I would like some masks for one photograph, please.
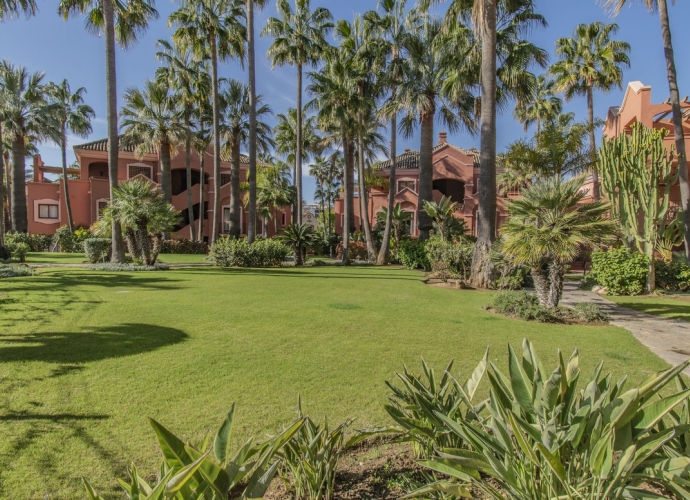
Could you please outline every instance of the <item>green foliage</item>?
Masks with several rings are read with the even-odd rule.
[[[216,241],[210,250],[209,257],[216,265],[224,267],[280,267],[282,263],[286,258],[289,253],[289,248],[285,245],[278,241],[270,239],[257,239],[252,244],[248,243],[246,239],[232,239],[224,236]]]
[[[351,260],[364,261],[368,260],[368,253],[366,243],[362,241],[355,240],[351,240],[349,247],[349,256]],[[336,247],[336,259],[342,259],[343,250],[344,246],[342,240]]]
[[[0,278],[7,278],[27,276],[33,276],[33,271],[29,268],[25,266],[9,265],[0,265]]]
[[[602,310],[601,306],[595,303],[587,302],[581,302],[574,305],[573,311],[574,316],[579,320],[586,323],[595,322],[607,322],[609,318],[607,314]]]
[[[88,228],[78,228],[72,233],[67,225],[64,225],[57,229],[53,237],[53,241],[57,246],[61,252],[74,253],[79,253],[83,252],[83,242],[92,236]]]
[[[448,273],[451,277],[466,280],[469,278],[469,273],[471,268],[472,252],[473,245],[469,241],[462,240],[458,242],[445,240],[435,237],[427,241],[424,247],[431,271],[436,273],[443,274]]]
[[[656,286],[665,290],[672,291],[686,292],[690,290],[690,266],[685,260],[684,255],[673,256],[673,258],[670,262],[656,261]]]
[[[197,445],[186,443],[154,419],[149,418],[164,458],[157,484],[149,485],[138,475],[135,466],[130,467],[130,482],[118,481],[130,499],[162,500],[167,499],[184,500],[193,499],[224,499],[229,497],[243,499],[263,497],[275,475],[279,464],[274,457],[303,425],[305,418],[300,418],[278,435],[264,442],[255,444],[254,438],[250,438],[234,455],[230,453],[231,437],[234,409],[234,403],[212,441],[207,437]],[[91,500],[101,500],[94,489],[85,481],[86,490]]]
[[[344,433],[353,420],[349,419],[330,431],[327,419],[321,427],[310,418],[303,415],[300,400],[299,407],[299,418],[305,422],[284,447],[280,455],[285,467],[290,473],[290,477],[283,473],[287,491],[292,491],[296,500],[331,500],[333,496],[338,462],[347,447],[344,442]]]
[[[424,200],[424,210],[432,219],[435,231],[445,241],[452,241],[454,238],[463,236],[465,232],[465,221],[454,216],[458,205],[457,201],[453,203],[450,197],[442,196],[439,202]]]
[[[83,246],[86,258],[90,263],[94,264],[100,262],[105,262],[109,256],[111,248],[111,238],[89,238],[83,241]]]
[[[168,240],[164,240],[161,245],[161,254],[207,254],[208,250],[208,246],[206,243],[188,239],[170,239]]]
[[[477,420],[468,420],[437,413],[447,430],[465,442],[466,448],[446,449],[438,447],[436,456],[422,463],[426,468],[446,474],[451,478],[433,482],[411,493],[409,497],[426,495],[430,492],[462,488],[462,496],[468,496],[470,484],[493,499],[535,500],[561,498],[586,498],[592,500],[661,497],[643,489],[642,485],[666,488],[678,497],[689,498],[687,472],[690,468],[690,457],[675,450],[686,443],[687,429],[687,411],[690,394],[679,375],[690,362],[657,373],[633,388],[625,390],[626,376],[614,383],[610,374],[602,375],[602,361],[584,382],[583,388],[577,388],[580,379],[579,356],[577,349],[566,363],[559,351],[557,367],[552,371],[546,371],[531,344],[525,340],[522,347],[522,358],[509,346],[507,375],[491,362],[488,372],[490,394],[486,413]],[[669,382],[678,379],[679,389],[675,393],[669,386]]]
[[[295,261],[295,266],[301,266],[306,259],[306,253],[307,249],[318,245],[320,241],[320,236],[311,226],[304,224],[296,224],[292,223],[284,227],[281,234],[276,238],[281,242],[291,247]]]
[[[163,264],[146,265],[111,263],[100,263],[89,266],[89,269],[98,271],[121,272],[130,272],[153,271],[160,271],[169,270],[170,266]]]
[[[503,240],[499,237],[492,246],[489,256],[493,264],[498,277],[491,283],[491,288],[498,290],[520,290],[525,286],[525,282],[529,280],[529,269],[525,266],[515,265],[512,260],[505,255],[502,251],[502,246]]]
[[[646,256],[637,252],[632,252],[623,247],[616,249],[612,248],[605,251],[597,250],[592,253],[592,264],[591,277],[600,285],[606,288],[609,294],[616,295],[635,295],[643,293],[648,271],[648,260]]]
[[[24,263],[29,252],[30,252],[30,248],[28,243],[20,242],[12,245],[9,250],[12,255],[13,259],[21,263]]]
[[[409,269],[421,269],[425,271],[431,271],[431,264],[427,256],[425,248],[425,243],[410,239],[411,240],[401,240],[395,249],[396,260]]]
[[[497,313],[518,318],[527,321],[536,321],[542,323],[550,323],[558,321],[558,319],[553,311],[540,305],[539,301],[536,295],[523,291],[503,291],[495,295],[492,303],[492,307]]]
[[[25,243],[29,245],[31,252],[39,252],[48,251],[53,240],[53,236],[45,234],[35,234],[23,233],[9,232],[4,235],[6,247],[7,246],[17,243]]]
[[[393,209],[391,217],[391,235],[395,244],[399,244],[402,239],[406,236],[409,236],[409,228],[408,226],[411,222],[412,217],[410,213],[403,210],[400,203],[396,203]],[[376,213],[376,223],[373,229],[377,232],[384,233],[388,209],[384,206]]]

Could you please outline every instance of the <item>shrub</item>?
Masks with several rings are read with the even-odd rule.
[[[34,234],[10,232],[5,235],[5,245],[13,245],[17,243],[24,243],[28,244],[31,252],[41,252],[49,250],[53,238],[51,235],[41,234]]]
[[[14,259],[21,263],[25,263],[26,257],[30,250],[28,243],[21,242],[14,244],[11,250],[12,255]]]
[[[633,253],[625,248],[603,250],[599,250],[592,252],[592,266],[591,277],[596,280],[598,284],[606,288],[609,294],[618,295],[633,295],[640,294],[644,290],[648,271],[648,259],[640,253]]]
[[[249,244],[246,239],[231,239],[226,236],[217,240],[210,250],[209,257],[216,265],[224,267],[279,267],[289,254],[290,250],[287,246],[275,240],[270,239],[262,240],[257,240],[253,243]]]
[[[174,239],[162,241],[160,254],[206,254],[208,251],[208,246],[205,242],[201,242],[189,239]]]
[[[0,262],[9,261],[11,258],[11,254],[10,250],[6,247],[0,245]]]
[[[52,241],[56,244],[61,252],[72,253],[82,253],[84,248],[83,242],[92,236],[88,228],[84,228],[82,227],[75,229],[73,233],[69,232],[69,227],[65,225],[57,229]]]
[[[680,256],[672,258],[671,262],[656,261],[656,286],[665,290],[672,291],[686,292],[690,290],[690,265],[685,261],[684,256]]]
[[[25,266],[7,265],[0,265],[0,278],[7,278],[16,277],[29,276],[33,275],[33,271],[29,268]]]
[[[411,240],[402,240],[395,250],[397,260],[409,269],[421,269],[425,271],[431,271],[431,263],[430,263],[425,250],[425,243],[417,240],[409,239]]]
[[[351,260],[367,261],[368,255],[366,244],[365,242],[355,240],[351,240],[349,247],[349,256]],[[336,247],[336,259],[342,259],[343,249],[343,243],[341,240]]]
[[[497,294],[493,299],[492,306],[497,313],[518,318],[527,321],[535,321],[545,323],[557,321],[558,318],[554,316],[553,312],[540,305],[536,295],[523,291],[504,291]]]
[[[111,248],[111,238],[87,238],[83,243],[84,252],[88,261],[93,264],[100,262],[104,262],[109,256]]]
[[[608,314],[602,310],[601,306],[597,304],[589,302],[576,303],[573,309],[573,314],[578,320],[589,323],[592,322],[607,322],[609,318]]]
[[[169,270],[170,266],[165,264],[143,265],[139,265],[127,263],[123,264],[117,263],[102,263],[100,264],[94,264],[88,267],[90,269],[99,271],[120,272],[128,272],[151,271],[160,271]]]
[[[445,241],[439,238],[433,238],[426,242],[425,247],[426,255],[431,271],[439,273],[448,273],[452,277],[458,277],[464,280],[467,279],[471,267],[472,253],[472,245],[463,241],[459,242]]]

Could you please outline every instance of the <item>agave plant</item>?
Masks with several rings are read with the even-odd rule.
[[[277,239],[293,248],[295,266],[302,266],[306,258],[306,253],[307,249],[315,245],[320,241],[320,237],[311,226],[304,224],[289,224],[283,228],[283,232]]]
[[[427,495],[431,491],[447,492],[451,489],[461,496],[469,496],[469,484],[483,490],[490,498],[501,499],[536,500],[562,498],[594,499],[643,498],[665,498],[640,487],[645,483],[665,488],[680,498],[690,498],[688,474],[690,459],[687,455],[688,403],[690,392],[680,380],[679,392],[661,396],[660,391],[669,392],[668,384],[688,366],[690,362],[656,373],[637,386],[627,390],[625,376],[613,384],[611,374],[601,377],[602,363],[597,366],[582,389],[577,387],[580,376],[578,351],[566,363],[559,351],[559,364],[550,374],[545,371],[532,345],[525,340],[521,360],[510,346],[507,376],[491,362],[488,377],[491,387],[486,419],[459,419],[435,412],[448,430],[467,445],[464,449],[437,447],[435,457],[421,463],[432,470],[446,474],[452,478],[435,481],[409,494],[413,496]],[[482,475],[490,476],[494,481],[488,483]],[[680,412],[673,411],[677,405],[683,405]]]
[[[157,483],[151,486],[139,476],[134,465],[130,469],[130,482],[118,480],[130,500],[160,500],[164,499],[185,500],[201,499],[210,500],[226,500],[230,494],[233,498],[246,499],[263,497],[275,475],[279,466],[277,454],[304,424],[305,418],[301,416],[283,432],[264,442],[256,444],[252,437],[234,454],[230,454],[230,441],[234,410],[234,404],[211,442],[208,437],[196,446],[186,443],[153,419],[148,419],[155,432],[164,458]],[[88,482],[84,480],[89,500],[103,500]]]

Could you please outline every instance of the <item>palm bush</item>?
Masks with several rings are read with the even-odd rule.
[[[434,229],[444,241],[450,241],[457,237],[462,236],[465,232],[465,224],[464,220],[459,219],[454,216],[458,203],[453,201],[448,197],[442,196],[439,202],[424,200],[424,210],[432,220]]]
[[[688,498],[688,474],[690,459],[687,453],[689,391],[679,377],[690,361],[655,374],[640,384],[627,390],[625,376],[614,383],[610,374],[603,375],[601,362],[580,388],[579,354],[576,350],[566,362],[559,351],[557,367],[551,372],[545,370],[534,348],[528,341],[523,341],[521,359],[509,345],[508,374],[504,373],[491,362],[488,372],[490,387],[487,414],[478,419],[465,419],[437,412],[447,431],[465,443],[465,448],[447,449],[440,443],[436,447],[436,457],[421,464],[451,477],[433,482],[407,496],[421,496],[433,491],[460,491],[463,496],[469,496],[469,485],[482,490],[489,498],[500,499],[535,500],[561,498],[612,499],[625,498],[662,498],[641,485],[664,488],[679,497]],[[668,383],[675,379],[679,380],[679,390],[673,392]]]
[[[392,234],[396,247],[400,243],[404,236],[409,235],[409,226],[412,217],[410,213],[403,210],[400,203],[396,203],[392,210],[391,219]],[[388,211],[387,207],[382,207],[377,214],[377,222],[375,226],[375,230],[383,231],[385,227]]]
[[[172,205],[164,200],[160,190],[146,180],[140,179],[134,179],[123,183],[114,190],[114,196],[103,212],[101,218],[103,222],[98,225],[98,230],[104,233],[110,228],[110,221],[115,220],[121,225],[129,253],[136,264],[151,266],[155,264],[161,247],[164,233],[172,230],[179,220],[179,214]]]
[[[284,227],[282,234],[278,236],[278,240],[290,246],[293,252],[295,261],[295,266],[302,266],[306,258],[306,253],[307,249],[312,247],[320,242],[320,238],[317,232],[311,226],[304,224],[291,224]]]

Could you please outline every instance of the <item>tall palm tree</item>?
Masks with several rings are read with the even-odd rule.
[[[286,113],[280,113],[276,115],[277,123],[274,129],[274,136],[276,143],[276,153],[284,157],[286,161],[292,165],[292,172],[293,184],[296,184],[296,153],[297,110],[294,108],[289,108]],[[307,110],[303,108],[302,117],[301,150],[303,160],[309,160],[314,154],[318,154],[322,146],[322,141],[317,132],[317,125],[315,116],[308,116]]]
[[[302,114],[303,106],[302,102],[303,70],[304,66],[312,66],[318,63],[327,44],[325,37],[333,27],[332,16],[329,10],[325,8],[318,8],[311,10],[310,0],[295,0],[295,9],[292,8],[288,0],[278,0],[276,8],[281,18],[270,17],[262,34],[274,36],[274,41],[268,51],[268,55],[272,60],[272,67],[289,64],[297,67],[297,100],[296,107],[297,111],[295,147],[295,169],[296,175],[293,180],[297,189],[296,223],[301,225],[302,219],[302,201],[303,197],[302,186]]]
[[[205,162],[208,149],[212,141],[212,131],[206,127],[212,122],[212,107],[209,101],[209,95],[197,94],[197,98],[195,101],[194,118],[196,125],[192,140],[192,145],[198,156],[200,161],[200,199],[199,203],[200,209],[200,213],[198,231],[198,241],[204,241],[204,220],[207,214],[205,208],[206,185]]]
[[[190,47],[181,47],[164,40],[158,40],[157,44],[159,48],[156,57],[164,64],[156,70],[156,79],[167,82],[171,89],[175,89],[182,108],[184,124],[186,131],[184,145],[185,155],[187,203],[188,219],[190,223],[190,236],[192,240],[196,240],[196,228],[194,222],[192,187],[192,179],[191,156],[193,134],[191,124],[193,118],[195,101],[198,94],[208,95],[210,91],[210,77],[202,68],[202,63],[193,53]]]
[[[218,62],[233,56],[243,61],[246,33],[241,21],[245,14],[241,0],[184,0],[182,7],[169,16],[168,25],[177,27],[172,37],[177,43],[190,46],[199,57],[210,59],[212,72],[212,97],[213,117],[212,121],[214,158],[214,204],[211,243],[217,238],[221,221],[220,203],[220,116]]]
[[[69,231],[73,233],[73,220],[69,195],[69,184],[67,178],[67,131],[84,138],[92,132],[91,120],[95,115],[93,109],[84,103],[83,97],[86,92],[85,87],[80,87],[73,94],[67,80],[63,80],[60,85],[51,84],[49,88],[49,97],[60,126],[59,134],[61,151],[63,186]]]
[[[257,204],[261,209],[264,222],[264,236],[268,236],[268,219],[274,218],[274,232],[278,235],[278,211],[289,206],[293,203],[295,195],[295,187],[290,185],[288,173],[290,169],[288,165],[280,161],[270,165],[264,164],[258,169],[257,176]]]
[[[85,27],[88,32],[104,36],[106,69],[106,117],[108,125],[108,153],[109,195],[112,200],[118,182],[118,157],[119,149],[117,91],[116,78],[115,43],[126,49],[136,42],[139,35],[146,31],[150,21],[158,18],[158,13],[154,7],[153,0],[59,0],[58,13],[65,19],[74,14],[85,15]],[[119,222],[113,218],[111,231],[112,235],[112,245],[111,258],[112,262],[125,263],[125,247]]]
[[[0,22],[1,22],[7,19],[15,17],[22,13],[28,16],[36,14],[37,8],[35,0],[0,0]]]
[[[171,158],[177,154],[177,145],[184,140],[187,134],[183,121],[183,112],[179,105],[179,99],[171,92],[167,82],[146,80],[143,89],[133,88],[127,89],[124,97],[125,103],[121,112],[122,120],[121,126],[124,131],[124,141],[135,145],[135,154],[142,159],[146,153],[155,149],[159,155],[161,171],[161,191],[164,201],[172,203],[171,163]]]
[[[562,100],[554,94],[555,81],[544,75],[540,75],[536,78],[534,87],[527,99],[523,99],[518,101],[514,112],[515,116],[523,125],[524,132],[533,124],[536,124],[536,134],[539,135],[542,123],[550,120],[558,116],[562,110]]]
[[[235,79],[228,81],[220,91],[220,99],[222,114],[221,134],[225,139],[223,154],[230,158],[232,166],[230,188],[230,237],[238,238],[241,232],[240,219],[240,154],[242,145],[248,145],[251,139],[250,106],[250,87]],[[261,103],[263,98],[259,95],[255,99],[259,106],[255,112],[258,119],[254,125],[256,129],[256,144],[262,152],[267,151],[273,144],[271,129],[262,119],[272,114],[271,108],[267,105]],[[250,219],[248,226],[252,224]]]
[[[26,144],[29,138],[39,141],[50,138],[55,142],[59,142],[57,131],[59,128],[53,106],[48,101],[46,87],[43,83],[44,73],[29,74],[25,67],[16,67],[4,59],[0,65],[0,79],[2,83],[4,100],[0,104],[4,118],[3,133],[10,138],[12,151],[12,173],[10,194],[12,229],[17,232],[27,232],[28,222],[27,212],[25,160],[27,155]]]
[[[670,28],[670,24],[667,0],[642,0],[648,10],[659,13],[663,46],[666,64],[669,87],[676,152],[679,158],[687,159],[683,128],[683,115],[681,110],[673,46]],[[690,264],[690,182],[688,168],[679,170],[679,183],[683,215],[684,235],[684,243],[686,259]],[[613,9],[614,14],[618,14],[628,0],[602,0],[604,4]],[[670,1],[675,4],[675,0]]]
[[[619,27],[615,24],[604,24],[598,21],[590,24],[580,24],[576,27],[572,38],[560,38],[556,43],[556,52],[560,59],[549,69],[555,77],[555,89],[565,92],[567,101],[578,95],[586,95],[587,102],[590,148],[592,159],[593,195],[596,200],[600,198],[598,175],[594,167],[596,163],[596,143],[594,127],[594,112],[593,95],[595,90],[606,92],[615,87],[621,88],[623,76],[622,67],[630,65],[628,54],[630,46],[627,42],[612,40],[611,36],[617,33]]]

